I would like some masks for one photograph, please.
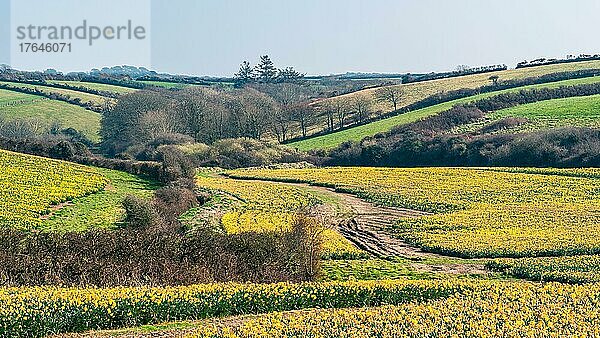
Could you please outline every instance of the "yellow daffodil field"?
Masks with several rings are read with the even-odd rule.
[[[580,256],[540,257],[531,257],[515,259],[509,259],[503,258],[492,260],[486,264],[490,270],[502,272],[515,277],[527,279],[534,281],[556,281],[576,284],[594,282],[600,282],[600,256],[596,255],[583,255]]]
[[[51,207],[101,190],[107,185],[108,179],[93,169],[68,163],[31,156],[18,154],[0,150],[0,223],[4,227],[8,226],[23,229],[33,229],[39,227],[42,222],[41,217],[51,212]]]
[[[422,256],[415,258],[377,258],[360,249],[334,227],[324,229],[320,276],[311,282],[253,283],[230,282],[181,286],[127,286],[104,288],[89,286],[29,286],[0,288],[0,337],[42,337],[55,334],[133,327],[190,320],[185,334],[191,337],[515,337],[594,337],[600,335],[600,255],[600,169],[470,168],[306,168],[302,169],[238,169],[220,174],[216,171],[198,174],[194,180],[199,190],[220,198],[216,215],[221,232],[229,234],[268,233],[290,229],[301,213],[339,206],[332,196],[298,183],[303,182],[336,189],[333,193],[346,193],[394,210],[419,211],[417,216],[394,219],[386,230],[393,237],[421,250]],[[116,181],[108,171],[0,151],[1,209],[0,220],[2,224],[25,230],[39,228],[54,205],[70,201],[77,205],[86,198],[100,194]],[[480,265],[483,272],[474,277],[469,270],[459,270],[470,265]],[[176,330],[164,336],[182,337],[183,333]],[[35,169],[23,174],[24,166]]]
[[[250,284],[224,283],[175,287],[152,288],[148,287],[99,289],[90,288],[29,287],[0,289],[0,337],[41,337],[48,334],[133,326],[154,323],[244,314],[254,314],[316,307],[325,308],[339,308],[396,304],[446,297],[452,294],[472,289],[475,285],[465,281],[357,281],[357,282]]]
[[[458,292],[448,297],[424,302],[413,302],[396,306],[392,306],[304,311],[287,313],[275,313],[238,321],[237,324],[208,324],[202,326],[188,338],[209,337],[213,338],[304,337],[323,338],[328,337],[480,337],[597,337],[600,333],[600,312],[596,310],[600,304],[600,285],[570,286],[556,283],[538,284],[507,282],[479,282],[470,291]]]
[[[240,170],[229,173],[234,178],[260,178],[284,181],[298,181],[335,187],[338,191],[347,191],[379,204],[431,212],[430,216],[400,219],[393,230],[396,236],[425,250],[449,255],[471,258],[480,257],[509,257],[554,256],[581,254],[595,254],[600,252],[600,189],[600,169],[530,170],[524,169],[446,168],[328,168],[322,169]]]
[[[221,191],[230,195],[239,202],[223,214],[221,220],[224,230],[228,233],[236,233],[252,231],[273,231],[289,229],[294,221],[297,213],[325,203],[317,195],[299,187],[268,182],[234,180],[222,177],[201,175],[196,179],[199,187]],[[327,227],[324,231],[323,256],[329,258],[349,258],[364,257],[364,254],[333,229]]]
[[[4,228],[10,228],[28,231],[34,230],[63,231],[79,231],[97,228],[112,228],[125,217],[121,202],[125,195],[129,194],[147,198],[156,188],[156,184],[132,175],[117,171],[89,167],[61,161],[0,150],[0,225]]]

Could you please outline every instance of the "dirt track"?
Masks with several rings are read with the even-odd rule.
[[[275,182],[279,184],[300,186],[323,195],[328,195],[342,204],[342,208],[350,212],[345,214],[338,211],[333,223],[341,234],[359,248],[376,257],[385,259],[396,258],[402,258],[414,261],[411,265],[416,271],[423,272],[459,274],[487,274],[483,264],[472,260],[450,257],[424,251],[390,235],[389,230],[397,219],[408,217],[419,217],[430,215],[430,213],[414,210],[379,206],[361,199],[351,194],[338,192],[331,188],[299,183]],[[429,260],[437,263],[426,262],[427,264],[420,261]]]

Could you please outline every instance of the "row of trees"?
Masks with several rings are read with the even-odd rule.
[[[600,54],[591,55],[589,54],[581,54],[577,56],[573,55],[567,55],[565,59],[561,59],[551,58],[550,59],[544,58],[540,58],[529,61],[526,60],[518,63],[517,64],[516,68],[534,67],[535,66],[555,64],[565,63],[586,61],[595,60],[600,60]]]
[[[299,73],[292,67],[288,67],[281,69],[276,68],[268,55],[260,56],[260,62],[253,67],[248,61],[244,61],[241,63],[239,71],[233,76],[238,84],[255,83],[253,82],[264,83],[291,82],[296,81],[304,77],[304,74]]]
[[[375,102],[382,102],[387,104],[392,107],[394,111],[398,110],[399,106],[404,96],[404,90],[399,86],[385,86],[378,89],[374,92],[374,100],[364,95],[341,96],[331,100],[327,100],[318,105],[318,114],[324,116],[327,122],[327,132],[331,132],[336,130],[345,128],[354,124],[362,124],[369,121],[373,116],[374,111],[373,107]],[[303,133],[302,137],[306,137],[306,133]]]

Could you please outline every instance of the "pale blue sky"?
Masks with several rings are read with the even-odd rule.
[[[269,54],[278,66],[294,66],[300,71],[310,74],[342,73],[348,71],[379,72],[421,72],[454,69],[458,64],[477,65],[505,63],[512,67],[518,61],[540,57],[562,57],[567,54],[600,53],[600,41],[597,37],[600,0],[322,0],[152,0],[151,65],[157,70],[166,72],[205,75],[232,75],[242,60],[256,61],[261,54]],[[6,0],[0,0],[0,39],[8,34],[3,31],[7,19]],[[0,63],[8,61],[6,41],[0,41]],[[69,10],[65,8],[56,8],[56,13],[46,13],[50,16]],[[106,11],[118,11],[115,7]]]

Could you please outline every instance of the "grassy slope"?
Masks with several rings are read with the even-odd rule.
[[[124,172],[92,167],[41,157],[0,150],[0,226],[53,231],[75,231],[93,228],[111,228],[121,221],[124,214],[121,203],[125,196],[130,194],[145,198],[150,196],[158,186],[154,183]]]
[[[481,94],[436,105],[378,121],[330,134],[292,143],[288,145],[301,150],[320,149],[328,149],[333,148],[346,141],[358,141],[368,136],[372,136],[378,133],[391,130],[393,127],[413,122],[449,109],[456,104],[470,102],[476,100],[494,96],[502,93],[513,92],[525,89],[540,88],[554,88],[562,86],[583,84],[600,82],[600,77],[591,77],[588,78],[568,80],[522,87]]]
[[[600,95],[595,95],[584,97],[576,97],[543,101],[528,104],[501,110],[493,114],[494,117],[499,118],[510,116],[528,118],[533,122],[554,121],[558,122],[563,121],[568,122],[572,122],[578,125],[585,125],[590,122],[594,127],[600,120]]]
[[[5,106],[0,106],[0,116],[7,119],[24,118],[34,118],[38,119],[43,123],[43,127],[48,127],[55,121],[60,122],[63,128],[72,127],[82,132],[89,138],[94,141],[99,141],[100,114],[85,109],[78,106],[55,100],[41,99],[41,97],[13,92],[5,90],[0,90],[0,103],[5,98],[14,102],[14,98],[19,97],[23,97],[19,95],[27,95],[27,100],[33,100],[28,102]],[[36,97],[40,100],[33,101]]]
[[[104,97],[97,95],[71,90],[50,87],[48,86],[35,85],[20,83],[8,82],[4,82],[0,81],[1,84],[7,85],[18,88],[26,88],[37,89],[45,93],[56,93],[60,94],[65,95],[71,98],[79,98],[83,102],[89,102],[95,105],[103,105],[107,100],[111,101],[113,99],[108,99]]]
[[[121,204],[122,200],[128,195],[133,195],[144,198],[150,198],[154,190],[158,188],[157,184],[124,172],[98,168],[96,170],[111,181],[103,191],[74,200],[72,205],[69,205],[57,211],[47,220],[43,224],[42,229],[52,231],[79,231],[97,228],[110,228],[114,227],[123,220],[124,214],[124,210]]]
[[[496,111],[488,114],[485,120],[457,127],[448,132],[456,134],[471,132],[476,132],[496,121],[509,117],[522,117],[528,120],[526,123],[516,126],[495,131],[492,133],[515,133],[571,126],[596,128],[600,127],[600,95],[594,95],[582,97],[574,97],[541,101],[533,103],[521,105]]]
[[[537,77],[546,74],[587,69],[600,69],[600,61],[586,61],[584,62],[570,63],[554,65],[541,66],[479,74],[450,78],[398,85],[397,86],[403,88],[404,97],[398,106],[405,106],[440,92],[449,91],[466,88],[477,88],[490,83],[489,77],[495,75],[499,76],[500,80],[520,79],[532,77]],[[350,99],[357,96],[364,96],[373,101],[375,105],[371,111],[380,111],[387,112],[392,110],[393,106],[386,102],[377,102],[374,99],[374,94],[377,89],[373,88],[347,94],[328,99],[328,100],[345,99]]]
[[[3,106],[7,104],[17,104],[24,101],[28,102],[40,100],[41,99],[39,96],[3,90],[0,90],[0,106]]]
[[[61,84],[79,87],[84,87],[90,89],[110,92],[120,94],[125,94],[133,92],[137,90],[137,89],[108,84],[96,83],[85,82],[75,81],[49,81],[47,82]]]

